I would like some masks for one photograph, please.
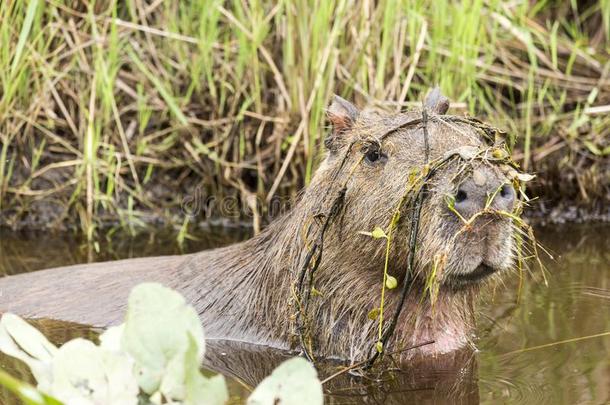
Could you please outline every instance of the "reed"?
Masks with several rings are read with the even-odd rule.
[[[185,220],[180,204],[198,188],[206,196],[237,198],[257,218],[267,215],[267,203],[277,197],[292,197],[309,181],[321,151],[326,130],[325,109],[333,92],[362,104],[396,111],[417,105],[430,87],[436,84],[454,101],[453,113],[477,115],[511,132],[516,158],[524,168],[539,173],[540,182],[534,192],[544,193],[547,204],[565,200],[594,210],[603,206],[610,193],[607,176],[610,146],[610,2],[505,2],[493,0],[438,1],[390,0],[353,2],[345,0],[245,1],[196,0],[187,2],[99,1],[12,0],[0,3],[0,225],[19,227],[78,227],[93,240],[99,227],[116,223],[134,230],[151,220],[176,224],[183,236],[197,219]]]

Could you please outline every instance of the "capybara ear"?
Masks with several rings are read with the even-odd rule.
[[[352,127],[356,120],[359,114],[359,110],[351,103],[339,96],[334,95],[333,101],[327,111],[328,117],[332,125],[333,131],[325,140],[325,146],[331,151],[335,151],[339,149],[341,134]]]
[[[449,99],[442,94],[439,87],[437,86],[429,92],[424,102],[424,105],[426,109],[437,114],[442,115],[446,113],[450,106]]]

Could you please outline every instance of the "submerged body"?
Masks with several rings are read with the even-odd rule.
[[[247,241],[227,247],[188,255],[137,259],[53,269],[0,279],[0,312],[12,312],[29,317],[45,317],[101,326],[116,324],[122,320],[129,290],[143,281],[156,281],[181,292],[199,313],[208,337],[244,341],[291,349],[298,345],[300,301],[294,297],[300,269],[307,266],[308,254],[323,221],[331,212],[335,194],[343,192],[344,203],[324,234],[323,253],[310,285],[318,292],[310,300],[303,318],[315,354],[359,361],[368,356],[377,338],[379,322],[366,316],[371,310],[379,307],[386,260],[386,239],[374,239],[361,233],[379,226],[385,229],[415,172],[425,170],[426,162],[436,160],[458,147],[484,148],[488,146],[479,132],[469,125],[442,119],[445,106],[436,102],[429,112],[433,114],[424,134],[421,126],[405,127],[404,123],[417,118],[421,112],[385,116],[374,113],[362,113],[339,98],[328,111],[335,130],[326,142],[329,154],[293,211],[274,222],[260,234]],[[432,179],[422,210],[412,274],[405,278],[409,255],[409,237],[414,211],[406,208],[400,217],[388,253],[387,272],[398,280],[399,285],[411,283],[402,310],[388,344],[393,352],[424,343],[431,343],[414,350],[399,352],[398,357],[447,353],[469,344],[474,326],[473,300],[480,280],[512,266],[514,246],[510,219],[487,214],[474,219],[484,207],[510,213],[514,204],[514,191],[503,170],[473,159],[472,169],[465,171],[456,166],[448,166]],[[384,291],[386,318],[396,309],[401,301],[400,288]],[[453,199],[452,210],[447,207],[447,195]],[[464,218],[473,220],[465,227]]]
[[[291,318],[294,314],[290,293],[291,276],[289,270],[271,266],[266,269],[259,265],[265,263],[271,250],[260,245],[266,234],[262,234],[245,242],[222,248],[188,255],[155,257],[71,266],[0,278],[0,313],[9,312],[32,318],[52,318],[100,327],[115,325],[123,322],[128,296],[132,288],[141,282],[154,281],[178,290],[198,311],[208,338],[236,340],[286,349],[293,348],[294,332],[291,326]],[[324,301],[317,315],[319,319],[318,353],[326,357],[360,359],[370,347],[370,336],[376,325],[366,317],[368,309],[375,306],[379,294],[364,294],[379,290],[378,276],[352,281],[353,292],[346,298],[340,290],[337,296],[319,297]],[[449,296],[443,296],[437,304],[434,315],[426,302],[421,303],[418,296],[412,295],[405,309],[405,330],[397,331],[396,338],[407,347],[430,341],[436,341],[419,349],[426,353],[445,353],[467,345],[473,324],[471,306],[472,292],[461,291]],[[415,313],[419,313],[417,326],[406,320]]]

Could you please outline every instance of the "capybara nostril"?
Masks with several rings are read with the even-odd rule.
[[[479,167],[473,171],[471,175],[458,186],[454,196],[454,208],[466,221],[474,215],[488,207],[493,209],[511,212],[514,207],[516,197],[514,188],[487,168]]]
[[[468,219],[483,209],[485,205],[484,192],[482,187],[477,186],[472,179],[468,179],[460,184],[457,191],[454,196],[454,208],[463,218]]]
[[[456,203],[460,203],[464,201],[468,198],[467,192],[461,189],[459,189],[455,196],[455,201]]]

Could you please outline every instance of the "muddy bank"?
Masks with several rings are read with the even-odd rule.
[[[177,233],[187,217],[189,230],[199,228],[203,229],[216,228],[253,228],[252,212],[248,206],[241,206],[241,201],[236,196],[232,201],[236,211],[242,211],[242,216],[221,217],[222,209],[211,209],[204,214],[194,216],[186,215],[181,206],[165,207],[161,213],[156,209],[139,212],[136,220],[132,223],[110,215],[104,217],[99,229],[107,229],[123,228],[127,233],[131,230],[135,233],[150,226],[156,226],[167,227]],[[557,201],[532,201],[530,208],[525,211],[524,216],[530,223],[542,225],[549,224],[610,222],[610,204],[607,200],[585,205],[578,204],[569,199]],[[81,224],[74,217],[66,218],[63,214],[63,205],[54,201],[38,201],[29,206],[25,215],[12,216],[10,211],[3,212],[0,217],[0,233],[11,231],[21,231],[32,232],[49,230],[54,231],[82,231]],[[261,226],[265,226],[276,214],[270,217],[261,218]],[[101,231],[102,236],[106,231]]]
[[[130,207],[129,193],[118,193],[112,207],[105,208],[101,206],[97,214],[97,226],[101,229],[117,227],[134,231],[145,226],[163,226],[178,229],[187,221],[189,228],[214,226],[231,227],[251,227],[255,224],[262,227],[273,219],[289,211],[298,197],[296,193],[275,196],[270,202],[251,193],[245,197],[237,190],[219,190],[194,174],[177,181],[173,181],[171,171],[153,177],[141,191],[154,205],[135,204]],[[597,222],[610,222],[610,166],[606,159],[584,169],[559,171],[556,167],[542,171],[533,170],[537,177],[528,187],[528,194],[532,199],[530,206],[525,212],[525,217],[537,224]],[[6,199],[0,209],[0,229],[37,231],[42,230],[83,230],[83,219],[85,208],[81,205],[70,207],[68,202],[76,185],[51,197],[22,195],[18,200]],[[43,177],[30,184],[32,188],[44,189],[57,182],[66,181],[74,174],[70,169],[55,171],[51,179]],[[583,177],[589,180],[586,192],[580,185]],[[548,165],[553,163],[549,160],[536,166]],[[303,187],[304,183],[302,178],[298,181]],[[253,200],[257,207],[253,211]]]
[[[100,224],[100,234],[104,234],[108,229],[122,228],[127,232],[131,231],[135,233],[150,226],[157,226],[166,227],[177,233],[188,216],[188,230],[198,228],[202,229],[219,228],[240,228],[245,229],[252,228],[252,212],[248,206],[239,206],[241,202],[236,196],[232,201],[235,210],[244,213],[240,216],[220,217],[223,209],[211,209],[204,214],[195,216],[185,215],[183,208],[179,206],[165,208],[161,213],[157,210],[140,211],[136,220],[132,223],[110,215],[104,217]],[[610,202],[606,200],[583,206],[575,203],[569,199],[557,201],[532,201],[530,208],[525,211],[524,216],[530,223],[542,225],[550,224],[610,222]],[[22,215],[12,216],[10,211],[3,212],[0,217],[0,234],[11,231],[23,231],[27,232],[46,231],[74,231],[78,233],[82,231],[81,224],[74,217],[66,218],[63,214],[63,205],[54,201],[46,201],[42,200],[32,204],[27,208],[27,214],[21,211]],[[269,222],[270,217],[264,217],[260,226],[264,226]]]
[[[610,222],[610,204],[606,203],[602,203],[596,204],[593,208],[589,207],[580,207],[571,203],[570,201],[562,201],[557,205],[549,207],[545,206],[541,203],[534,207],[538,209],[531,209],[526,212],[525,216],[530,223],[542,225],[553,224],[576,223],[587,223]]]

